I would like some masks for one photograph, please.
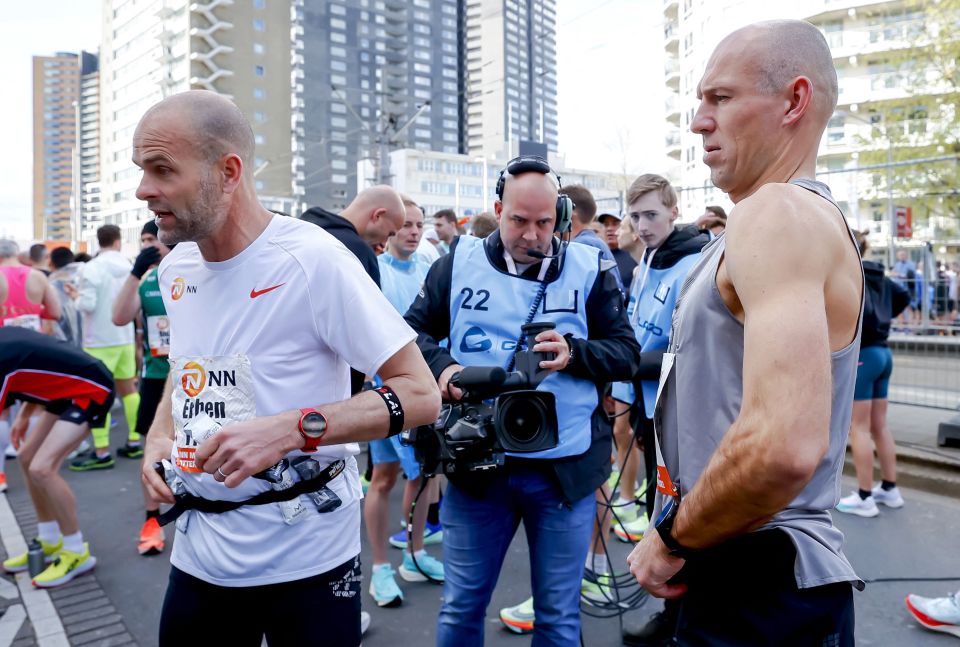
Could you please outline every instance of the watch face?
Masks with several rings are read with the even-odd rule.
[[[302,430],[307,435],[311,437],[318,438],[322,436],[326,430],[327,422],[323,415],[317,412],[310,412],[303,416],[301,423]]]

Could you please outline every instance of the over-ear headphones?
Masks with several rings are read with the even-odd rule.
[[[561,178],[550,166],[544,158],[537,156],[520,156],[509,161],[504,169],[500,171],[495,190],[498,199],[502,202],[506,179],[506,175],[517,175],[527,172],[536,172],[546,175],[552,174],[557,179],[558,189],[562,187]],[[556,205],[556,218],[554,232],[563,233],[569,231],[572,221],[572,214],[575,204],[569,196],[561,193],[558,197]]]

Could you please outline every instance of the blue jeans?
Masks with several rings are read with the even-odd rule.
[[[485,614],[507,550],[521,520],[524,524],[529,550],[536,621],[532,647],[580,645],[580,586],[595,513],[595,498],[592,494],[570,505],[564,503],[558,484],[547,466],[535,467],[514,463],[500,470],[483,498],[475,498],[449,483],[441,510],[441,520],[444,530],[443,548],[445,573],[444,597],[438,620],[437,647],[482,647],[484,640]]]

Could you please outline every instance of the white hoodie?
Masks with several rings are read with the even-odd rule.
[[[84,348],[92,348],[134,344],[134,328],[132,323],[125,326],[115,326],[112,322],[112,309],[114,301],[121,287],[132,268],[132,263],[118,251],[104,250],[95,258],[83,266],[80,273],[79,290],[76,305],[83,315]]]

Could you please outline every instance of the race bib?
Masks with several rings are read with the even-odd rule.
[[[170,322],[166,315],[147,316],[147,332],[150,352],[152,357],[167,357],[169,354],[170,338]]]
[[[3,323],[4,326],[26,328],[38,332],[42,332],[41,321],[40,316],[36,314],[27,314],[7,319]]]
[[[172,398],[176,438],[174,458],[175,466],[184,473],[198,474],[202,471],[196,466],[195,455],[197,446],[225,426],[253,418],[256,414],[256,408],[251,365],[247,356],[235,356],[180,358],[171,362]]]

